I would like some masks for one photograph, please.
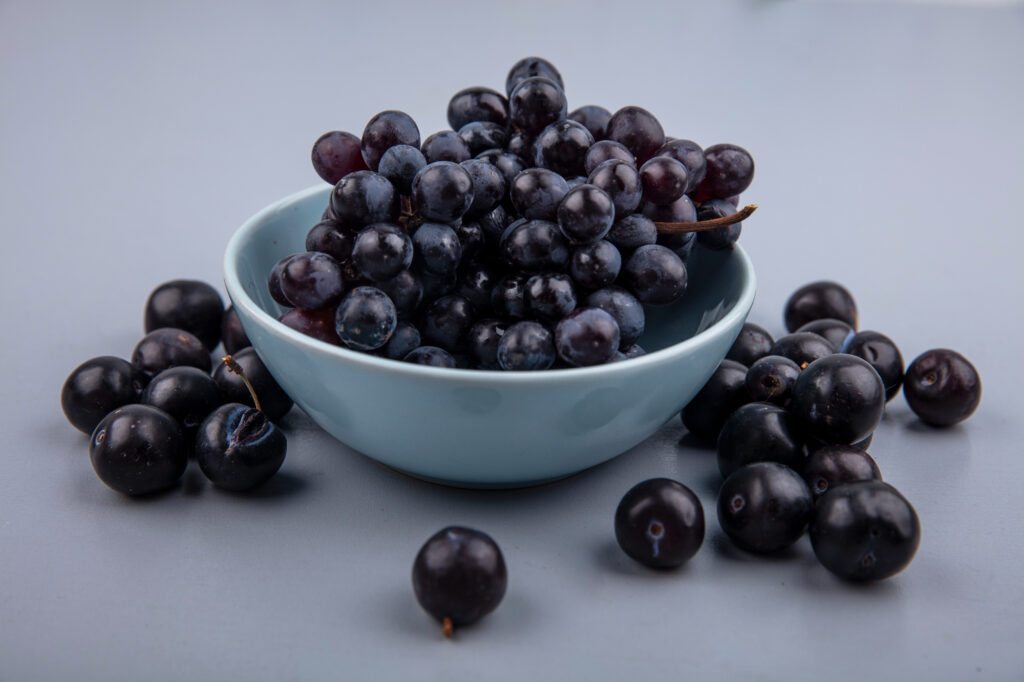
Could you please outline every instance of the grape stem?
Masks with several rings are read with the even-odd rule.
[[[249,391],[256,409],[262,411],[261,406],[256,394],[254,387],[244,373],[243,369],[231,355],[227,355],[222,358],[222,362],[227,366],[228,370],[240,376],[241,379]]]
[[[446,638],[452,638],[454,631],[454,626],[452,621],[450,617],[444,617],[442,621],[442,629],[443,633]]]
[[[750,204],[733,214],[705,221],[691,222],[655,222],[658,232],[664,234],[677,234],[706,231],[734,224],[742,221],[749,217],[757,208],[757,204]]]

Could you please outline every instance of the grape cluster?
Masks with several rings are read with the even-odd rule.
[[[290,310],[280,316],[281,323],[322,341],[387,358],[435,366],[522,371],[597,365],[636,357],[644,352],[637,342],[644,330],[644,305],[670,305],[684,294],[687,284],[686,260],[696,243],[712,249],[730,249],[740,235],[739,222],[695,232],[660,234],[658,225],[689,224],[732,216],[740,195],[752,182],[754,167],[750,154],[736,145],[715,145],[705,150],[692,141],[667,137],[655,116],[640,107],[628,106],[614,113],[593,104],[569,111],[562,77],[549,61],[533,57],[518,61],[509,71],[504,94],[485,87],[469,87],[452,96],[446,114],[451,128],[423,139],[413,118],[401,111],[382,111],[368,122],[361,137],[338,131],[326,132],[313,145],[312,162],[319,176],[334,186],[321,220],[308,231],[304,253],[286,256],[269,273],[268,286],[273,299]]]
[[[174,280],[158,286],[147,299],[144,317],[145,335],[136,346],[129,361],[112,355],[94,358],[77,367],[65,381],[60,397],[64,413],[74,427],[90,436],[90,458],[98,478],[115,490],[133,496],[150,494],[170,488],[183,474],[192,455],[205,476],[218,487],[235,491],[248,490],[265,482],[279,470],[286,453],[286,437],[274,423],[292,408],[292,401],[278,385],[251,346],[232,306],[225,309],[220,295],[208,283],[192,280]],[[211,350],[222,344],[228,356],[212,370]]]
[[[919,541],[920,525],[913,507],[893,486],[882,482],[880,470],[867,450],[887,404],[902,388],[909,404],[925,423],[946,427],[970,416],[980,401],[981,385],[976,370],[963,356],[942,348],[921,354],[905,371],[902,355],[893,340],[875,331],[857,331],[858,311],[851,293],[833,281],[810,283],[794,292],[785,305],[784,318],[789,333],[776,340],[762,327],[747,322],[713,376],[681,413],[682,422],[694,437],[716,443],[718,468],[724,480],[718,499],[718,517],[721,527],[737,546],[755,553],[783,550],[809,531],[814,552],[825,567],[848,580],[880,580],[896,574],[912,560]]]

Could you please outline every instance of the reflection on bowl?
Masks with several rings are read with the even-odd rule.
[[[275,321],[282,310],[271,298],[265,285],[271,268],[283,256],[303,250],[306,231],[319,220],[331,187],[323,186],[299,192],[260,211],[238,230],[227,247],[224,264],[226,287],[244,328],[256,350],[278,382],[316,423],[348,446],[387,465],[419,477],[468,487],[513,487],[561,478],[611,459],[646,439],[687,403],[704,384],[735,339],[753,302],[756,281],[751,263],[741,248],[723,253],[696,248],[688,261],[689,281],[685,295],[675,305],[647,309],[647,330],[639,342],[648,355],[599,367],[519,373],[436,368],[378,358],[314,340]]]

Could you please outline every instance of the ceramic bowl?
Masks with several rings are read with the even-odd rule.
[[[330,186],[307,189],[268,206],[244,223],[228,243],[224,263],[226,288],[253,347],[282,387],[318,425],[351,448],[386,465],[421,478],[466,487],[516,487],[562,478],[609,460],[645,440],[682,409],[706,382],[737,336],[754,300],[756,274],[741,247],[725,253],[696,248],[688,261],[688,287],[683,297],[673,305],[647,309],[647,328],[639,342],[648,354],[631,360],[596,367],[530,372],[507,372],[435,368],[379,358],[314,340],[275,321],[284,310],[271,299],[266,284],[270,269],[283,256],[304,250],[305,233],[319,220],[327,202]]]

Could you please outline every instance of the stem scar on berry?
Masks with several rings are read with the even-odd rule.
[[[758,207],[756,204],[750,204],[733,214],[705,221],[685,222],[655,222],[658,232],[664,234],[677,234],[706,231],[741,222],[753,214]]]

